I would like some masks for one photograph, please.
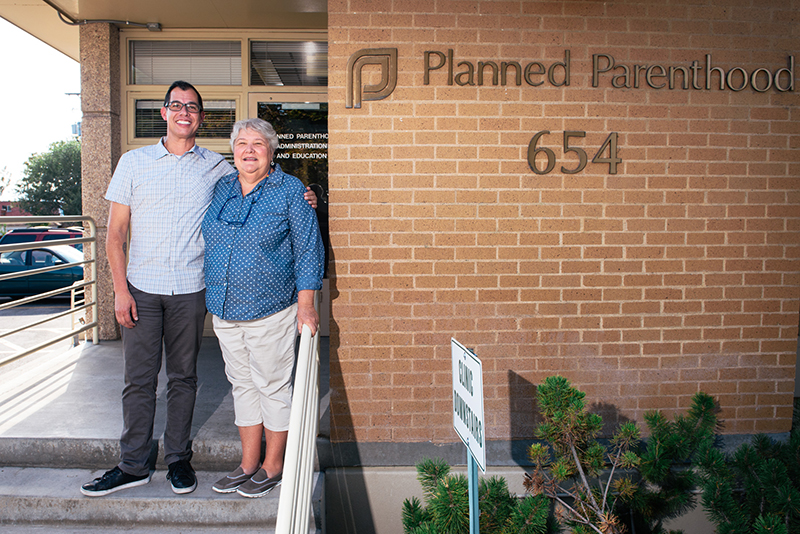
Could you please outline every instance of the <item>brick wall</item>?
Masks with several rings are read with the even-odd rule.
[[[483,362],[487,439],[531,438],[536,384],[559,372],[585,392],[609,421],[641,419],[652,408],[681,413],[689,405],[692,392],[705,391],[719,399],[727,434],[789,431],[798,333],[798,303],[800,302],[800,91],[705,89],[703,74],[696,80],[701,89],[659,89],[647,85],[645,70],[639,73],[639,88],[612,87],[612,72],[592,87],[593,54],[612,56],[616,64],[688,66],[695,60],[705,69],[706,54],[726,73],[737,67],[751,73],[788,67],[788,56],[800,52],[797,29],[800,3],[785,0],[599,2],[599,1],[329,0],[330,84],[330,220],[334,265],[332,274],[331,383],[332,440],[362,442],[439,442],[458,440],[452,429],[450,337],[474,349]],[[564,68],[531,79],[543,85],[494,84],[487,70],[482,86],[447,82],[446,68],[431,70],[424,81],[424,52],[452,50],[455,62],[539,62],[547,69],[570,53],[570,84],[558,86],[565,76]],[[346,67],[351,54],[363,48],[398,48],[398,86],[387,100],[364,101],[360,109],[345,109]],[[537,132],[549,130],[538,145],[552,149],[556,168],[547,174],[534,174],[528,163],[528,144]],[[622,161],[613,175],[608,164],[590,162],[612,132],[618,133],[618,156]],[[582,172],[564,173],[579,166],[576,152],[564,153],[563,131],[585,131],[569,145],[582,148],[590,160]],[[379,66],[364,66],[364,84],[379,82]],[[741,71],[731,73],[731,85],[741,84]],[[769,80],[765,71],[755,82],[763,89]],[[547,165],[544,153],[535,161],[540,170]]]

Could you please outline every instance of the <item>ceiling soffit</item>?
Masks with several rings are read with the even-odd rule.
[[[119,26],[125,27],[124,21],[141,24],[158,23],[164,29],[216,28],[231,29],[327,29],[327,0],[138,0],[134,2],[127,0],[47,0],[51,4],[59,8],[64,14],[64,19],[76,21],[120,21]],[[0,16],[74,59],[79,61],[79,37],[78,26],[65,23],[59,16],[56,9],[43,0],[21,3],[14,0],[0,0]]]

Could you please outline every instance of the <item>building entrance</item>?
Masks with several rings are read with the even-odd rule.
[[[275,129],[280,139],[280,145],[275,156],[283,171],[298,178],[306,185],[314,190],[318,198],[317,216],[326,252],[325,278],[320,309],[321,335],[327,336],[329,331],[329,295],[327,278],[328,268],[331,262],[331,249],[329,243],[328,220],[328,111],[327,94],[299,94],[251,93],[249,97],[249,116],[260,118],[269,122]]]

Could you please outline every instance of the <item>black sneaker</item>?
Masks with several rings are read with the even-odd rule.
[[[177,494],[184,494],[189,493],[195,490],[197,486],[197,481],[194,470],[191,466],[189,460],[180,460],[169,465],[166,477],[171,484],[173,492]]]
[[[123,489],[135,487],[149,483],[151,476],[149,471],[147,475],[139,476],[130,475],[125,473],[118,466],[100,476],[91,482],[81,485],[81,494],[92,497],[97,496],[103,496]]]

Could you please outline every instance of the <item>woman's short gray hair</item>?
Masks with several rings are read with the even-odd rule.
[[[233,151],[235,141],[242,130],[247,129],[252,130],[259,133],[268,143],[274,155],[279,145],[279,140],[276,131],[270,123],[260,118],[251,118],[237,121],[233,127],[230,142]]]

